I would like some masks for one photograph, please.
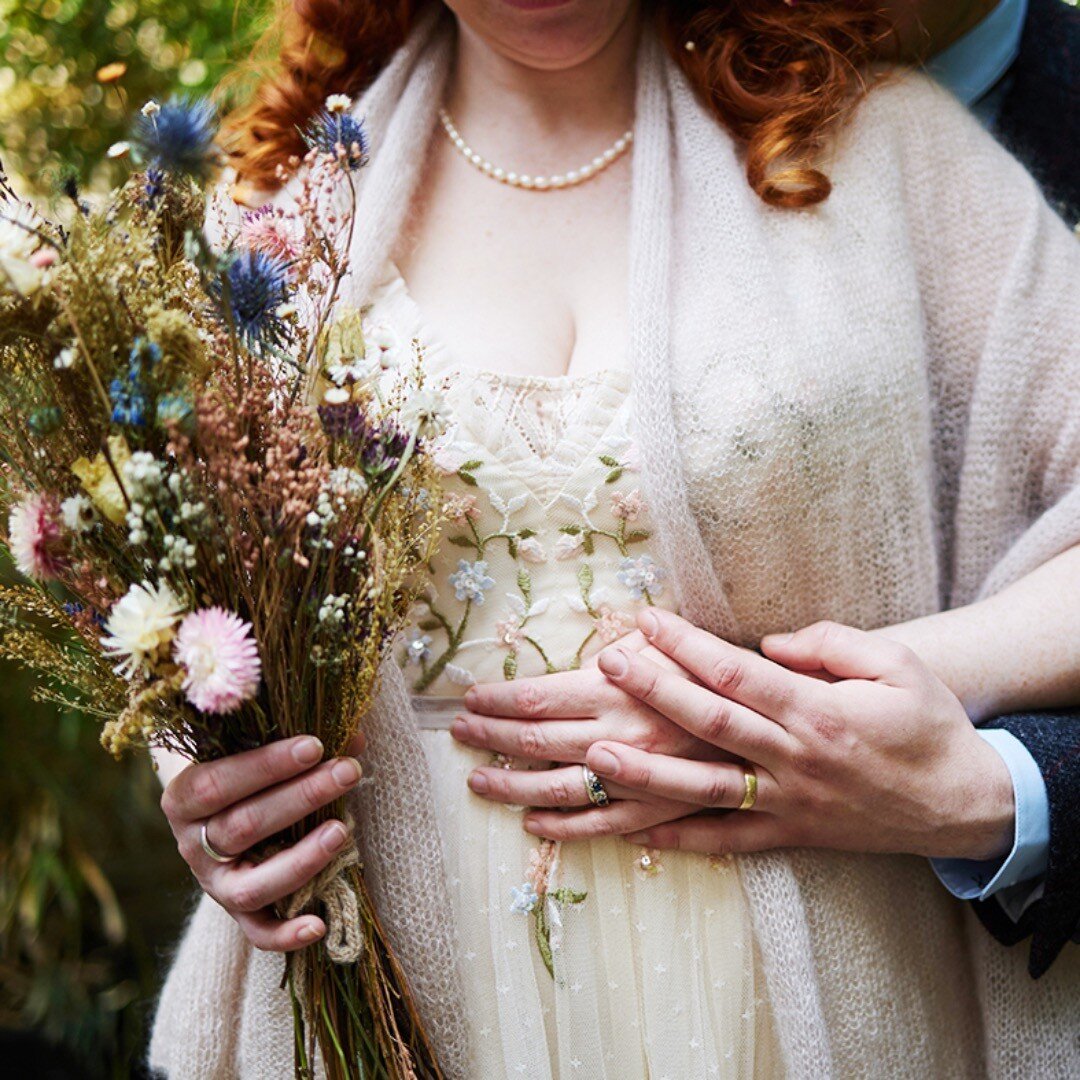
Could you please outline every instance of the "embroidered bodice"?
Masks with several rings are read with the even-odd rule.
[[[459,697],[471,683],[575,669],[602,647],[634,628],[636,613],[643,605],[673,603],[667,571],[652,554],[652,537],[632,439],[628,374],[615,368],[580,376],[538,377],[486,372],[459,365],[425,322],[399,274],[392,273],[378,289],[369,317],[372,334],[400,348],[413,339],[423,345],[425,367],[444,385],[451,422],[435,456],[443,476],[443,497],[447,519],[425,592],[399,647],[399,658],[416,693]]]

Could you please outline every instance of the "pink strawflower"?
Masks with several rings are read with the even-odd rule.
[[[193,612],[185,617],[177,632],[175,643],[175,659],[185,670],[183,686],[189,700],[196,708],[205,713],[220,714],[234,711],[256,694],[260,683],[261,665],[251,626],[232,613],[218,606]]]
[[[23,498],[10,512],[8,525],[10,550],[18,570],[27,577],[41,581],[58,577],[65,567],[65,554],[58,510],[55,501],[43,495],[33,494]]]
[[[291,263],[302,254],[303,240],[300,224],[296,218],[287,214],[279,207],[265,205],[244,214],[241,227],[241,238],[245,247]]]

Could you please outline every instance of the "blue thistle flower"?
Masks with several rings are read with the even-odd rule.
[[[325,432],[330,439],[346,442],[355,450],[358,465],[368,478],[373,481],[383,474],[391,472],[397,466],[409,443],[409,433],[399,428],[390,420],[380,422],[369,419],[360,406],[354,403],[319,405],[318,412]]]
[[[173,98],[163,106],[145,108],[134,129],[133,141],[152,170],[160,170],[159,175],[152,180],[148,176],[147,195],[153,199],[157,195],[150,190],[159,183],[161,172],[203,178],[207,175],[218,156],[214,143],[217,133],[217,114],[215,106],[208,101]]]
[[[350,171],[354,171],[367,164],[368,140],[362,123],[347,112],[333,112],[324,108],[310,121],[302,133],[304,140],[308,147],[329,155],[338,156],[340,146],[344,151],[343,162]]]
[[[113,407],[111,418],[113,423],[136,427],[145,426],[148,407],[148,400],[140,378],[135,371],[129,371],[128,376],[114,378],[110,385],[109,394]]]
[[[277,310],[286,302],[289,292],[289,266],[286,262],[259,251],[245,250],[237,253],[213,286],[214,294],[231,319],[241,337],[252,348],[262,345],[280,346],[288,341],[289,331],[287,323],[277,315]]]

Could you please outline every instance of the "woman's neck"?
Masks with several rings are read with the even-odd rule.
[[[498,164],[521,171],[561,171],[591,158],[633,124],[636,54],[641,21],[634,6],[608,42],[589,58],[571,67],[551,70],[532,67],[503,55],[464,25],[459,24],[456,60],[447,105],[460,131],[474,149]]]

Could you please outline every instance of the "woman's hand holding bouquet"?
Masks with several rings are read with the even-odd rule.
[[[166,786],[161,804],[175,836],[179,850],[205,892],[233,916],[252,945],[263,950],[287,952],[308,946],[326,933],[325,921],[314,913],[283,919],[274,908],[313,880],[343,850],[351,837],[344,820],[328,819],[291,846],[258,863],[241,858],[248,851],[297,826],[353,789],[362,777],[358,762],[351,756],[323,762],[322,743],[313,736],[300,736],[214,761],[187,767]],[[359,736],[348,749],[351,754],[360,754],[364,740]]]

